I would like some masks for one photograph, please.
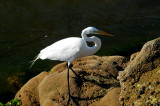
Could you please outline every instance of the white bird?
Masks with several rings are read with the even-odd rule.
[[[114,35],[101,31],[93,27],[88,27],[84,29],[81,34],[82,38],[78,37],[72,37],[66,38],[56,42],[40,51],[40,52],[36,58],[32,61],[31,67],[32,67],[36,60],[41,59],[43,60],[46,59],[54,60],[65,61],[67,62],[68,72],[67,71],[68,88],[68,100],[67,104],[69,103],[70,99],[74,100],[73,99],[70,94],[69,81],[69,69],[72,62],[73,61],[77,58],[83,57],[91,55],[95,53],[100,49],[101,45],[101,41],[98,37],[94,36],[90,37],[87,37],[87,34],[99,34],[103,35],[114,36]],[[93,42],[94,44],[94,46],[90,47],[87,45],[87,42]]]

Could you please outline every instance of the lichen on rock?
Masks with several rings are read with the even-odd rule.
[[[136,55],[132,60],[131,58],[130,64],[126,67],[124,71],[119,72],[119,74],[118,78],[120,81],[121,89],[120,100],[122,105],[138,105],[136,106],[143,105],[155,105],[160,103],[160,92],[159,90],[160,86],[159,82],[160,82],[159,72],[160,68],[160,38],[156,38],[158,39],[155,39],[146,43],[143,47],[140,52],[136,54]]]

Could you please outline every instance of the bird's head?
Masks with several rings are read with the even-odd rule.
[[[102,35],[115,36],[113,35],[108,33],[97,29],[94,27],[89,27],[85,28],[82,32],[85,32],[87,34],[98,34]]]

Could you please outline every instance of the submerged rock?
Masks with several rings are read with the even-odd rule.
[[[137,106],[142,105],[155,105],[160,104],[160,72],[159,74],[160,66],[160,38],[157,38],[157,39],[147,42],[143,47],[140,52],[133,55],[132,56],[130,60],[130,64],[126,67],[124,71],[119,72],[119,74],[118,78],[120,81],[121,89],[120,100],[122,105],[133,105]]]
[[[116,79],[118,75],[118,72],[123,70],[126,67],[127,59],[121,56],[106,56],[102,57],[94,56],[90,56],[88,57],[80,58],[74,61],[73,64],[73,68],[77,75],[75,75],[70,69],[70,84],[71,94],[79,105],[82,106],[94,105],[95,106],[107,102],[109,102],[105,104],[108,104],[115,101],[116,105],[119,97],[119,92],[120,94],[119,88],[113,88],[115,87],[119,87],[119,81]],[[22,105],[26,105],[28,106],[30,105],[35,106],[39,105],[44,106],[63,106],[67,104],[67,94],[68,90],[67,85],[67,70],[66,63],[61,63],[63,64],[59,64],[53,68],[49,74],[47,72],[43,72],[37,76],[28,81],[19,91],[14,98],[18,98],[22,101]],[[112,94],[116,96],[113,100],[108,99]],[[71,100],[70,105],[74,105],[72,101]],[[116,90],[111,90],[114,89]]]

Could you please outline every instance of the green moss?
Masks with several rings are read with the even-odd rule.
[[[49,73],[52,71],[50,70],[46,71]]]
[[[0,106],[4,106],[4,104],[0,102]]]
[[[0,106],[20,106],[21,105],[21,101],[18,99],[12,99],[12,100],[8,102],[5,104],[4,104],[0,102]]]

